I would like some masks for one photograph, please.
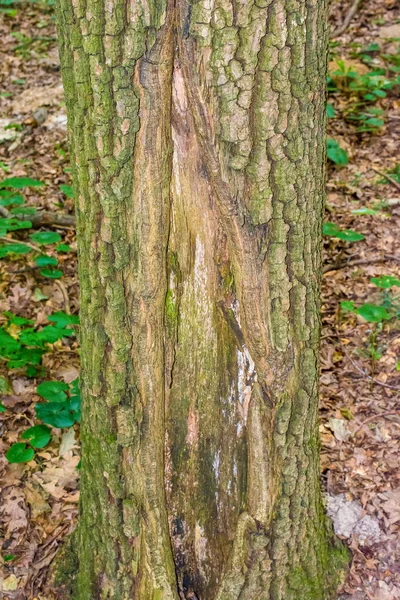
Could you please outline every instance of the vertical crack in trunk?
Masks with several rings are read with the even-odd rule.
[[[79,527],[80,563],[77,598],[128,600],[265,600],[325,600],[333,587],[326,574],[332,556],[319,493],[317,424],[319,248],[323,191],[323,149],[326,6],[321,0],[196,1],[176,0],[149,2],[59,0],[57,4],[61,51],[77,196],[81,283],[83,406],[82,520]]]

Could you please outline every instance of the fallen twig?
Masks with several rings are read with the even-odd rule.
[[[323,275],[331,271],[336,271],[349,266],[354,266],[358,265],[379,263],[383,262],[387,260],[400,261],[400,257],[397,257],[393,255],[384,255],[383,257],[379,257],[367,259],[350,259],[342,261],[336,263],[332,263],[328,264],[323,267]]]
[[[351,358],[342,344],[342,347],[346,356],[350,361],[356,370],[365,377],[371,381],[375,384],[382,386],[395,391],[400,391],[400,388],[380,381],[374,378],[365,372],[358,364]]]
[[[371,416],[364,420],[361,424],[353,433],[354,437],[366,424],[372,422],[378,418],[384,418],[387,416],[395,416],[399,414],[400,410],[400,409],[396,411],[387,411]]]
[[[358,9],[362,1],[363,0],[354,0],[353,4],[350,7],[343,21],[342,25],[332,32],[331,39],[338,37],[344,33],[350,24],[350,23]]]
[[[64,283],[58,279],[54,281],[55,285],[59,288],[62,294],[64,302],[64,306],[65,312],[67,315],[71,314],[70,303],[69,299],[68,292]]]
[[[4,207],[0,207],[0,215],[5,218],[9,218],[13,217],[22,220],[29,220],[32,224],[33,227],[39,227],[45,225],[55,225],[64,228],[68,228],[75,227],[76,221],[74,215],[59,213],[48,211],[37,211],[35,214],[27,216],[23,214],[11,213]]]
[[[371,167],[372,170],[389,181],[390,182],[400,191],[400,183],[388,174],[381,171],[373,167]]]
[[[32,242],[18,240],[18,239],[11,238],[10,236],[5,235],[1,237],[0,236],[0,241],[4,240],[11,243],[22,244],[23,244],[29,247],[35,251],[41,254],[42,254],[42,251],[39,246],[35,246],[37,245],[30,243]]]

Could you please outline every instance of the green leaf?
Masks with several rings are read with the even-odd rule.
[[[0,401],[0,413],[2,413],[6,412],[6,409],[2,403]]]
[[[3,248],[7,253],[8,254],[26,254],[32,251],[32,249],[28,246],[24,244],[14,243],[10,244],[6,244]]]
[[[67,337],[75,335],[74,331],[70,329],[64,329],[66,328],[61,329],[57,327],[53,326],[45,326],[41,331],[37,332],[37,337],[38,341],[45,343],[54,343],[64,337]]]
[[[10,213],[18,215],[32,215],[36,214],[37,210],[35,207],[30,207],[26,206],[20,207],[16,207],[10,210]]]
[[[389,275],[382,275],[382,276],[375,278],[371,278],[370,282],[379,287],[384,289],[388,289],[394,286],[400,286],[400,280],[397,278],[393,276]]]
[[[15,557],[15,555],[11,554],[7,554],[3,555],[3,560],[6,562],[12,561]]]
[[[359,241],[365,239],[365,236],[359,233],[352,230],[343,230],[339,228],[336,224],[329,222],[325,222],[323,225],[323,234],[328,236],[337,238],[345,241],[352,242]]]
[[[348,164],[349,160],[348,154],[344,149],[340,147],[337,141],[331,138],[327,138],[327,155],[330,160],[336,164],[340,166],[344,166]]]
[[[46,381],[38,385],[36,390],[38,395],[49,401],[54,402],[59,402],[64,401],[67,397],[65,392],[69,390],[69,386],[65,382],[55,381]]]
[[[375,43],[370,43],[364,50],[364,52],[375,52],[380,50],[380,48],[379,44]]]
[[[54,279],[62,278],[63,272],[64,271],[52,269],[48,269],[44,268],[45,269],[40,269],[39,272],[42,276]]]
[[[42,245],[50,244],[58,242],[61,240],[61,235],[56,232],[49,231],[45,231],[43,232],[39,232],[30,235],[30,238],[35,242]]]
[[[14,217],[9,218],[0,218],[0,228],[4,229],[7,231],[13,231],[21,229],[29,229],[32,227],[32,223],[26,219],[22,221]]]
[[[38,372],[38,371],[34,366],[30,365],[28,365],[26,369],[26,373],[27,377],[32,378],[37,376]]]
[[[354,302],[352,301],[343,301],[339,303],[341,307],[344,312],[350,312],[354,310]]]
[[[360,241],[365,239],[365,236],[359,233],[352,230],[343,230],[339,232],[334,236],[345,241],[352,242]]]
[[[18,352],[21,348],[21,344],[6,332],[2,329],[0,329],[0,355],[7,356],[11,353]]]
[[[26,348],[21,348],[21,350],[13,356],[9,356],[8,369],[20,368],[24,367],[28,365],[40,365],[44,351],[43,349],[33,348],[28,349]]]
[[[361,207],[363,208],[353,210],[351,211],[353,214],[360,215],[375,215],[379,213],[379,211],[369,208],[365,207]]]
[[[60,244],[56,246],[56,250],[59,252],[63,252],[64,253],[69,252],[71,251],[71,247],[67,244]]]
[[[36,404],[35,410],[37,418],[45,423],[54,427],[62,428],[71,427],[75,422],[79,422],[80,416],[79,407],[76,409],[76,403],[73,403],[69,400],[61,402],[51,402],[47,404],[41,403]]]
[[[25,177],[12,177],[4,180],[0,182],[0,188],[14,188],[19,189],[27,187],[39,187],[43,185],[43,182],[29,178]]]
[[[59,263],[58,262],[57,258],[46,255],[38,256],[35,260],[36,265],[41,266],[39,267],[50,266],[55,266]]]
[[[5,454],[7,460],[11,463],[21,463],[28,462],[33,459],[35,453],[32,448],[27,448],[25,443],[14,443]]]
[[[358,308],[354,312],[360,316],[365,320],[369,322],[378,323],[382,322],[384,320],[388,320],[392,317],[387,312],[385,307],[369,303],[365,303],[365,304]]]
[[[37,425],[28,429],[22,433],[21,438],[28,441],[34,448],[42,448],[46,446],[51,439],[51,432],[49,428],[45,425]]]
[[[384,120],[377,118],[373,117],[365,120],[365,123],[373,127],[380,127],[384,125]]]
[[[10,323],[20,326],[25,325],[33,325],[34,321],[33,320],[18,316],[13,313],[9,311],[3,311],[3,315],[5,315]]]
[[[335,111],[333,106],[331,103],[327,103],[326,108],[326,114],[328,118],[333,118],[335,115]]]
[[[60,311],[48,316],[48,320],[56,323],[57,327],[63,328],[69,325],[79,324],[79,315],[69,315],[64,312]]]
[[[374,95],[381,98],[385,98],[387,95],[388,94],[384,91],[385,90],[377,89],[373,91],[373,93]]]
[[[0,202],[0,206],[7,207],[14,205],[23,205],[25,202],[24,198],[20,195],[16,195],[13,193],[5,190],[0,190],[0,193],[1,197]],[[4,193],[2,194],[1,195],[1,191]]]
[[[60,185],[60,189],[66,196],[70,198],[74,198],[74,194],[73,189],[71,185],[67,185],[64,184]]]

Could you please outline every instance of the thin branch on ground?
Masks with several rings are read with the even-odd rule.
[[[34,244],[31,243],[31,242],[19,240],[11,237],[7,235],[5,235],[0,238],[0,241],[6,241],[12,243],[19,244],[23,244],[29,247],[33,250],[41,254],[42,254],[42,249]]]
[[[358,434],[361,429],[367,424],[374,421],[379,418],[384,418],[388,416],[395,416],[399,415],[400,409],[396,411],[387,411],[373,415],[373,416],[369,417],[362,422],[359,427],[355,430],[353,434],[354,436]]]
[[[354,0],[353,4],[350,7],[343,21],[342,25],[332,32],[331,39],[338,37],[344,33],[347,29],[351,22],[351,21],[359,8],[361,4],[362,0]]]
[[[364,371],[355,361],[351,358],[342,344],[342,347],[345,354],[355,369],[361,374],[369,380],[376,384],[395,391],[400,391],[400,387],[393,386],[380,381],[374,378]]]
[[[45,225],[55,225],[61,228],[65,228],[69,229],[75,227],[76,220],[74,215],[53,212],[51,211],[38,211],[34,214],[27,217],[25,216],[27,215],[10,213],[5,207],[0,206],[0,215],[5,218],[16,218],[20,220],[29,220],[32,224],[33,227],[39,227]]]
[[[386,255],[386,254],[382,257],[373,258],[367,259],[350,259],[342,261],[335,263],[329,263],[323,267],[323,275],[331,271],[336,271],[348,267],[366,264],[383,263],[387,260],[400,261],[400,257],[397,257],[393,255]]]
[[[62,294],[64,302],[64,306],[65,312],[67,315],[71,314],[70,304],[69,297],[67,289],[65,285],[60,279],[54,281],[55,285],[58,287]]]
[[[373,167],[371,167],[372,170],[378,174],[383,177],[391,183],[400,191],[400,183],[388,174],[381,171]]]

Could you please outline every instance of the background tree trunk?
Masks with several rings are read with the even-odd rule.
[[[324,600],[334,594],[337,570],[345,558],[330,540],[320,496],[317,428],[320,246],[325,154],[324,124],[327,23],[324,0],[197,1],[189,5],[185,0],[108,0],[58,0],[60,46],[76,185],[81,291],[83,413],[81,518],[78,531],[79,563],[76,599],[198,600]]]

